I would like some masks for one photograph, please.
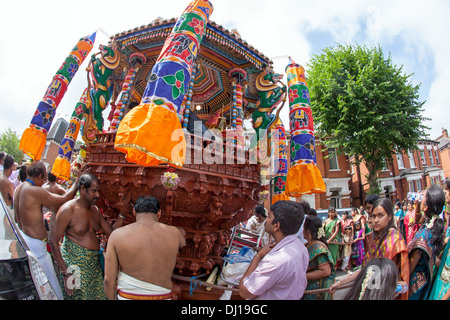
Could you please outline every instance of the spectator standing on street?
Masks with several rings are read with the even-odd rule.
[[[424,192],[424,196],[421,202],[416,204],[416,211],[423,212],[422,221],[417,221],[420,218],[416,216],[416,223],[420,223],[421,227],[415,234],[408,246],[410,266],[409,300],[427,300],[430,289],[436,257],[440,254],[443,248],[444,235],[444,222],[439,216],[442,212],[445,202],[445,195],[442,189],[434,183]]]
[[[416,220],[416,216],[415,205],[413,200],[408,201],[408,210],[404,218],[405,232],[405,239],[408,246],[420,226],[417,222]]]
[[[440,257],[440,261],[436,264],[437,272],[434,278],[431,291],[428,300],[448,300],[450,297],[450,257],[449,253],[450,247],[450,232],[449,228],[447,228],[445,236],[443,243],[445,247]],[[447,177],[444,182],[444,190],[445,196],[446,208],[448,208],[450,204],[450,177]]]
[[[406,213],[407,212],[403,212],[403,207],[399,200],[395,204],[395,220],[398,228],[399,226],[400,220],[403,219]]]
[[[355,221],[355,232],[354,239],[352,247],[352,258],[354,265],[354,269],[358,269],[361,267],[363,259],[365,254],[364,247],[364,229],[362,228],[361,221],[357,221],[356,223]]]
[[[335,275],[335,270],[332,259],[325,236],[325,233],[322,226],[322,222],[320,218],[316,216],[309,216],[305,218],[304,229],[304,237],[307,241],[306,245],[309,255],[309,264],[306,276],[308,281],[308,285],[305,291],[317,290],[330,287],[334,283]],[[305,294],[302,299],[305,300],[332,300],[332,295],[328,292]]]
[[[367,225],[365,225],[365,237],[364,242],[365,252],[369,252],[368,251],[373,241],[373,227],[372,214],[375,202],[379,200],[379,198],[380,198],[378,194],[369,194],[365,200],[365,207],[367,214]],[[367,229],[370,228],[370,230]]]
[[[298,238],[296,234],[303,222],[305,214],[302,207],[291,201],[280,200],[273,204],[270,209],[266,223],[266,230],[275,240],[274,244],[267,245],[260,250],[254,257],[242,278],[239,285],[239,291],[242,298],[246,299],[269,300],[297,300],[301,298],[307,285],[306,272],[308,267],[309,259],[308,251],[302,242]]]
[[[333,260],[333,265],[337,268],[337,263],[340,258],[340,246],[338,243],[340,242],[342,234],[341,229],[342,231],[342,226],[338,217],[336,209],[331,205],[328,210],[328,218],[325,220],[323,225],[325,233],[325,236],[327,239],[328,246]]]

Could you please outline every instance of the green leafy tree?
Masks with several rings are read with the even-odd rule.
[[[16,132],[11,130],[11,128],[8,128],[0,133],[0,151],[2,151],[8,154],[12,155],[15,161],[16,162],[20,164],[24,155],[23,152],[19,149],[20,139]]]
[[[393,64],[390,54],[385,58],[381,46],[370,48],[358,45],[339,45],[324,49],[322,53],[313,56],[308,65],[308,85],[310,92],[311,104],[317,133],[322,137],[333,137],[325,141],[328,147],[334,147],[339,152],[355,157],[358,164],[364,161],[369,173],[367,177],[370,187],[370,193],[379,193],[378,173],[386,164],[392,162],[393,154],[402,150],[415,150],[419,139],[426,137],[425,130],[430,129],[423,124],[428,119],[422,116],[424,102],[419,102],[419,93],[420,85],[412,85],[411,80],[411,75],[404,74],[402,70],[403,66],[399,67]]]

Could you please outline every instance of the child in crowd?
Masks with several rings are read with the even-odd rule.
[[[349,270],[351,268],[351,264],[349,264],[352,252],[352,245],[353,241],[352,230],[352,226],[346,226],[344,230],[343,242],[342,255],[343,259],[342,263],[341,270],[345,272]]]
[[[355,232],[354,239],[352,247],[352,260],[354,264],[355,269],[359,269],[361,267],[364,255],[365,255],[364,246],[364,231],[361,225],[361,221],[357,221],[356,223],[355,221]]]

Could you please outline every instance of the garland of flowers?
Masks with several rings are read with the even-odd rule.
[[[169,166],[168,170],[161,176],[161,181],[164,188],[168,190],[174,190],[177,188],[180,181],[179,175],[175,173],[175,169],[174,168]]]

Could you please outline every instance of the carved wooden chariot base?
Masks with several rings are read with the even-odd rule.
[[[139,196],[152,195],[159,200],[162,213],[161,222],[183,228],[186,232],[187,246],[180,251],[174,273],[185,276],[196,276],[211,272],[214,267],[223,264],[222,258],[233,227],[249,218],[258,200],[260,188],[260,168],[258,164],[251,164],[248,151],[238,150],[235,146],[208,140],[186,133],[187,149],[187,158],[185,166],[175,170],[181,180],[175,190],[166,190],[161,181],[161,176],[169,169],[167,165],[144,167],[126,161],[124,154],[114,149],[115,132],[97,134],[97,141],[87,147],[86,167],[100,179],[101,185],[99,205],[106,217],[111,220],[116,219],[121,210],[127,217],[124,223],[130,223],[135,220],[131,213],[134,203]],[[221,163],[208,164],[200,156],[201,162],[198,158],[208,146],[213,150],[212,155],[214,159],[214,151],[221,152],[223,156]],[[209,298],[215,292],[208,292]]]

